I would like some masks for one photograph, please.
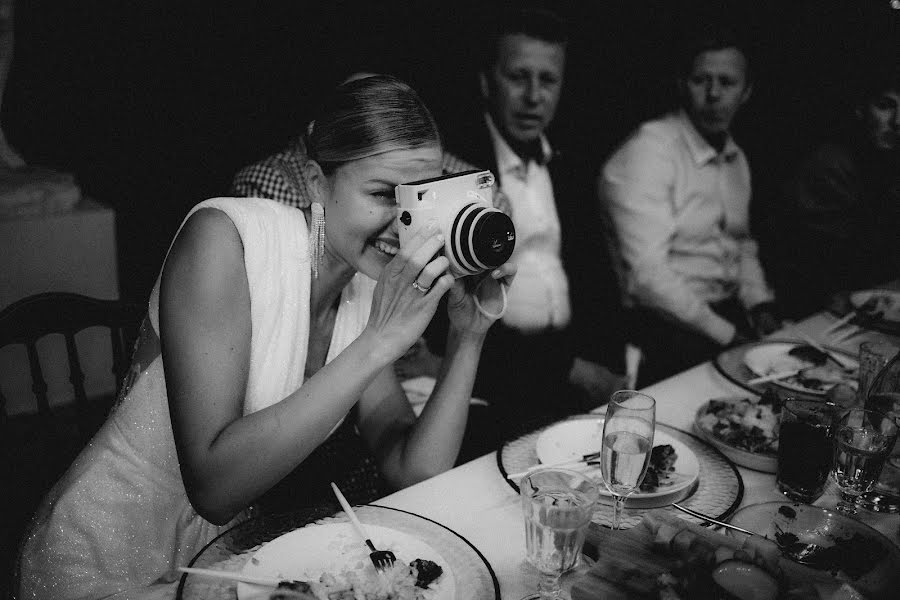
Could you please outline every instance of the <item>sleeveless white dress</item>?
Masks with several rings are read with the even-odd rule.
[[[229,525],[216,526],[199,516],[188,501],[181,477],[170,421],[163,368],[158,339],[159,279],[150,297],[148,316],[133,358],[132,376],[106,422],[42,502],[24,539],[18,567],[19,598],[47,600],[107,598],[174,598],[178,576],[177,567],[186,565],[201,548]],[[199,203],[191,212],[207,207],[221,210],[233,220],[242,240],[250,292],[252,332],[250,366],[244,406],[245,415],[281,400],[303,383],[309,334],[310,267],[307,225],[302,211],[269,200],[218,198]],[[357,337],[368,321],[375,281],[358,273],[343,292],[326,361],[330,361]]]

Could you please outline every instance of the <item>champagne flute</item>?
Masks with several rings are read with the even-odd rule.
[[[839,421],[835,431],[833,476],[841,491],[841,499],[837,506],[838,511],[850,516],[857,513],[856,500],[858,496],[872,490],[879,477],[885,462],[898,436],[898,427],[892,418],[878,411],[869,409],[855,408],[848,411]]]
[[[645,394],[631,390],[621,390],[614,393],[608,406],[603,427],[601,454],[601,473],[606,487],[615,498],[615,504],[612,530],[620,529],[621,514],[627,497],[637,489],[645,476],[653,446],[655,426],[655,399]]]
[[[539,593],[526,596],[523,600],[552,600],[560,598],[560,587],[559,580],[562,573],[577,566],[587,531],[599,497],[599,490],[594,480],[582,473],[562,468],[548,467],[539,469],[525,476],[520,483],[520,493],[526,532],[526,558],[540,573]]]

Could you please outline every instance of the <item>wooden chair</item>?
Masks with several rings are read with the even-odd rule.
[[[24,345],[27,351],[32,387],[37,413],[44,426],[51,428],[55,416],[48,399],[48,389],[37,348],[38,340],[52,334],[60,334],[64,337],[69,370],[69,377],[74,393],[74,409],[78,429],[85,440],[93,434],[97,424],[97,408],[89,404],[84,385],[84,376],[76,342],[76,334],[85,329],[98,326],[109,328],[112,354],[112,369],[115,379],[117,392],[129,367],[131,347],[147,307],[115,300],[101,300],[72,293],[50,292],[30,296],[14,303],[0,312],[0,348],[15,344]],[[5,399],[0,391],[0,416],[4,426],[8,419]]]
[[[22,299],[0,312],[0,348],[14,345],[25,346],[35,410],[28,414],[11,416],[7,414],[6,400],[0,389],[0,484],[6,508],[0,516],[0,598],[10,595],[12,583],[9,574],[13,572],[17,546],[36,507],[49,488],[68,467],[106,417],[129,368],[132,348],[147,307],[119,301],[101,300],[71,293],[42,293]],[[96,326],[109,328],[112,370],[116,383],[116,394],[100,399],[87,397],[84,382],[85,378],[78,352],[77,332]],[[74,402],[51,408],[45,374],[50,365],[42,365],[37,346],[39,339],[52,334],[61,334],[65,342],[65,359],[68,363]]]

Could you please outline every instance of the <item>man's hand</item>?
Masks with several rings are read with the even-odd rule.
[[[588,410],[607,404],[613,392],[624,389],[625,385],[625,376],[614,373],[600,364],[576,357],[569,374],[569,382],[585,391],[592,405],[584,408]]]
[[[756,305],[749,309],[748,313],[748,317],[751,326],[759,337],[763,337],[772,333],[782,327],[781,320],[778,318],[775,305],[771,302],[765,302]]]

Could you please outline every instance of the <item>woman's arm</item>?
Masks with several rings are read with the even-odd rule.
[[[222,211],[203,209],[190,217],[173,245],[163,271],[160,293],[160,336],[173,431],[185,487],[195,510],[212,522],[224,524],[292,470],[315,449],[382,370],[395,359],[373,335],[361,336],[299,389],[265,409],[244,416],[242,410],[248,377],[251,338],[250,297],[241,239],[231,220]]]
[[[431,395],[418,419],[415,418],[392,369],[381,375],[365,393],[360,402],[360,430],[364,438],[377,454],[382,471],[390,483],[397,487],[405,487],[449,469],[455,464],[465,429],[470,398],[486,333],[503,310],[504,302],[500,287],[511,284],[516,272],[515,265],[508,263],[475,279],[467,278],[455,280],[449,292],[447,306],[450,325],[445,354]],[[480,310],[474,300],[476,294],[482,306]]]
[[[434,389],[417,420],[392,369],[385,369],[364,393],[359,404],[359,429],[366,443],[374,450],[385,478],[395,488],[403,488],[452,468],[458,454],[466,424],[472,387],[484,338],[483,334],[468,334],[451,329],[446,357],[442,362]]]

